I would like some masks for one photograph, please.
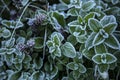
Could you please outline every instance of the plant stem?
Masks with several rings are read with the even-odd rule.
[[[30,4],[29,2],[25,7],[22,13],[19,18],[13,31],[11,36],[10,41],[12,39],[16,29],[17,29],[18,24],[20,21],[23,15]]]
[[[46,43],[47,35],[47,25],[45,28],[44,40],[43,47],[43,60],[45,56]]]

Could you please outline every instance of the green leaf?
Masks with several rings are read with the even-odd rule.
[[[44,42],[43,38],[39,37],[36,37],[35,40],[35,44],[34,48],[36,49],[40,49],[43,48],[43,40]]]
[[[100,45],[94,47],[96,54],[100,54],[108,52],[106,46],[104,44],[100,44]]]
[[[11,54],[15,52],[17,50],[14,48],[9,48],[11,49],[7,49],[7,54]]]
[[[57,45],[56,48],[54,52],[52,53],[56,56],[61,57],[61,50]]]
[[[23,37],[18,37],[16,41],[16,43],[25,43],[25,38]]]
[[[88,49],[83,49],[82,53],[87,59],[92,60],[92,58],[95,54],[94,50],[92,49],[86,50]]]
[[[114,55],[109,53],[105,53],[106,55],[107,64],[109,64],[113,63],[117,61],[117,59]]]
[[[60,46],[61,44],[61,42],[57,34],[56,33],[53,37],[52,42],[53,40],[53,44],[54,42],[56,46]]]
[[[98,67],[98,71],[101,73],[105,72],[109,70],[109,65],[107,64],[99,64]]]
[[[62,34],[58,32],[53,32],[51,35],[51,39],[53,39],[55,35],[57,35],[61,42],[65,39],[64,38]]]
[[[77,43],[76,37],[72,35],[71,35],[67,37],[67,41],[73,44],[74,45],[78,44]]]
[[[75,63],[75,62],[71,62],[66,65],[68,69],[75,70],[79,69],[78,68],[78,64]]]
[[[3,20],[2,23],[2,25],[6,26],[8,28],[14,29],[16,26],[16,30],[17,29],[21,27],[23,27],[23,23],[21,21],[17,22],[19,21],[7,20]]]
[[[79,26],[80,25],[78,21],[79,20],[74,20],[76,21],[73,21],[69,23],[68,22],[68,26],[73,27]]]
[[[5,48],[0,48],[0,55],[4,55],[5,54],[7,49]]]
[[[53,41],[49,40],[48,39],[47,43],[46,43],[48,48],[53,47]]]
[[[23,63],[29,63],[32,59],[30,55],[25,55],[25,58],[23,59]]]
[[[103,29],[105,30],[105,32],[109,33],[107,34],[112,34],[115,30],[117,27],[117,23],[110,23],[106,25],[105,25]]]
[[[103,26],[108,25],[110,23],[116,23],[116,18],[112,15],[108,15],[110,16],[104,16],[100,21],[100,22],[102,25]]]
[[[22,68],[22,63],[16,63],[18,64],[14,64],[16,69],[20,71]]]
[[[71,43],[67,42],[66,43],[62,45],[61,50],[62,48],[62,53],[67,57],[72,58],[76,57],[76,51],[74,47]]]
[[[109,37],[108,33],[106,33],[102,28],[101,30],[100,28],[99,33],[102,37],[106,39],[107,38]]]
[[[95,13],[91,12],[85,16],[84,19],[85,23],[88,23],[88,21],[90,18],[94,18],[95,17]]]
[[[96,33],[92,32],[91,35],[90,34],[85,43],[85,48],[89,49],[88,50],[93,47],[93,41],[96,35]]]
[[[39,56],[39,58],[35,58],[33,61],[36,69],[40,69],[43,65],[43,58],[42,60]]]
[[[99,21],[93,18],[91,18],[90,20],[89,18],[88,24],[90,28],[93,32],[98,32],[102,27],[102,26]]]
[[[54,67],[50,74],[50,79],[52,79],[57,75],[58,71],[58,67],[56,66],[54,66]]]
[[[68,4],[69,8],[74,7],[79,9],[80,7],[81,9],[82,1],[80,0],[70,0],[70,4],[69,5]]]
[[[82,6],[82,10],[85,11],[89,11],[97,4],[93,1],[86,1]]]
[[[77,37],[76,36],[76,40],[80,43],[85,43],[85,42],[87,39],[85,35],[81,35]]]
[[[45,73],[41,71],[42,72],[36,71],[34,72],[33,73],[30,78],[30,80],[44,80],[45,76]]]
[[[80,69],[78,69],[80,73],[85,73],[86,71],[86,69],[84,65],[80,63],[78,64],[79,68]]]
[[[105,39],[104,39],[98,32],[94,38],[93,42],[93,46],[99,45],[104,42]]]
[[[75,8],[72,8],[68,10],[67,15],[70,16],[78,16],[79,12],[79,10]]]
[[[1,24],[2,22],[2,26],[3,25],[7,27],[9,27],[11,24],[11,22],[7,20],[2,20]]]
[[[7,79],[10,80],[18,80],[20,78],[21,74],[21,72],[15,72]]]
[[[56,47],[54,45],[53,47],[49,47],[49,52],[52,53],[55,51]]]
[[[83,21],[82,17],[80,15],[77,17],[78,23],[82,23]]]
[[[10,48],[14,46],[15,42],[15,38],[11,38],[13,39],[9,38],[11,39],[7,40],[5,44],[7,48]]]
[[[114,35],[110,35],[108,36],[110,37],[105,40],[105,44],[109,47],[115,49],[119,49],[120,45],[119,41],[117,39]]]
[[[21,77],[20,76],[19,80],[29,80],[31,78],[29,77],[30,73],[28,72],[22,72]]]
[[[74,70],[73,73],[74,78],[77,79],[79,78],[81,73],[77,70]]]
[[[101,59],[101,54],[97,54],[93,56],[92,59],[96,64],[102,64]]]
[[[6,30],[3,30],[2,35],[5,39],[6,38],[10,37],[11,33],[8,29],[4,29]]]
[[[67,26],[66,25],[66,23],[64,17],[64,16],[57,12],[53,12],[52,15],[52,17],[56,19],[59,24],[63,27]]]
[[[120,63],[120,51],[116,51],[114,54],[117,59],[117,63]]]

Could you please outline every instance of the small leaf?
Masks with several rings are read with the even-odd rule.
[[[37,71],[33,72],[33,73],[30,78],[32,78],[29,80],[44,80],[45,77],[45,73],[41,71],[42,72]]]
[[[105,39],[98,33],[97,33],[93,41],[93,44],[94,46],[99,45],[104,42]]]
[[[56,65],[51,72],[50,75],[50,79],[52,79],[57,75],[58,71],[58,67]]]
[[[73,75],[75,79],[79,78],[81,73],[77,70],[74,70],[73,73]]]
[[[61,49],[57,46],[54,52],[52,53],[56,56],[61,57]]]
[[[32,59],[30,55],[25,55],[25,58],[23,59],[23,63],[29,63]]]
[[[67,68],[73,70],[77,70],[78,68],[78,64],[75,63],[75,62],[71,62],[67,64]]]
[[[2,26],[3,25],[7,27],[9,27],[11,24],[11,22],[7,20],[2,20],[1,24],[2,22]]]
[[[18,64],[14,64],[16,69],[19,70],[23,69],[22,68],[22,63],[16,63]]]
[[[90,28],[93,32],[98,32],[99,30],[100,28],[101,30],[102,26],[99,22],[99,21],[93,18],[91,18],[90,20],[89,18],[88,24]]]
[[[73,44],[74,45],[78,44],[77,43],[76,37],[72,35],[71,35],[67,37],[67,41]]]
[[[66,26],[66,22],[65,21],[64,16],[57,12],[53,12],[52,15],[62,27],[65,27]]]
[[[81,9],[82,1],[80,0],[70,0],[70,4],[69,5],[68,4],[69,8],[74,7],[79,9],[80,7]]]
[[[72,27],[81,25],[78,23],[78,20],[74,20],[76,21],[73,21],[69,23],[68,22],[68,26]]]
[[[35,59],[33,60],[35,61],[33,61],[36,69],[40,69],[43,65],[43,61],[40,57]]]
[[[117,58],[113,55],[109,53],[106,53],[106,56],[107,64],[109,64],[113,63],[117,61]]]
[[[93,41],[96,35],[96,33],[92,32],[91,35],[90,34],[85,43],[85,48],[88,48],[88,50],[93,47]]]
[[[95,13],[91,12],[92,13],[87,14],[84,18],[85,23],[88,23],[88,21],[90,18],[94,18],[95,17]]]
[[[55,51],[56,47],[54,45],[53,47],[49,47],[49,52],[52,53]]]
[[[7,49],[7,54],[11,54],[15,52],[17,50],[14,48],[9,48],[11,49]]]
[[[81,35],[81,36],[76,37],[76,40],[80,43],[85,43],[85,42],[87,39],[85,35]]]
[[[110,23],[104,26],[105,33],[106,31],[108,34],[112,34],[115,30],[117,27],[117,23]]]
[[[86,69],[84,65],[80,63],[78,64],[79,68],[79,72],[81,73],[85,73],[86,71]]]
[[[100,54],[108,52],[106,46],[104,44],[100,44],[100,45],[94,47],[96,54]]]
[[[16,43],[25,43],[25,38],[23,37],[18,37],[16,41]]]
[[[54,42],[56,46],[60,46],[61,44],[61,42],[57,34],[55,35],[54,35],[52,40],[53,42],[53,44]]]
[[[101,30],[100,28],[99,33],[102,37],[106,39],[107,38],[109,37],[108,33],[106,33],[102,28]]]
[[[117,39],[114,35],[109,35],[109,39],[108,37],[105,41],[105,44],[111,48],[115,49],[119,49],[120,45],[119,41]]]
[[[99,64],[98,67],[98,71],[101,73],[108,71],[109,67],[109,65],[107,64]]]
[[[62,48],[62,52],[66,57],[73,58],[76,56],[76,51],[74,47],[71,43],[67,42],[66,43],[62,45],[61,50]]]
[[[4,55],[7,51],[6,50],[8,49],[4,48],[0,48],[0,55]]]
[[[97,54],[93,56],[92,59],[96,64],[102,64],[101,59],[101,54]]]
[[[65,39],[64,38],[62,34],[58,32],[54,32],[51,34],[51,38],[52,40],[54,36],[57,35],[61,42]]]
[[[110,16],[104,16],[100,21],[100,23],[104,26],[109,24],[110,23],[116,23],[116,18],[112,15],[108,15]]]
[[[87,49],[83,49],[82,53],[87,59],[92,60],[92,58],[95,54],[93,49],[92,48],[88,50]]]
[[[74,8],[72,8],[68,10],[67,15],[70,16],[68,15],[73,16],[78,16],[79,12],[78,9]]]
[[[44,42],[43,38],[39,37],[36,37],[35,40],[35,44],[34,48],[36,49],[40,49],[43,48],[43,40]]]
[[[11,39],[7,40],[5,44],[6,46],[6,47],[10,48],[14,46],[15,42],[15,38],[11,38],[13,39],[9,38]]]
[[[3,20],[2,23],[2,25],[6,26],[8,28],[14,29],[16,26],[16,30],[17,29],[24,26],[23,25],[23,24],[20,20],[19,22],[11,20]]]
[[[53,45],[53,41],[48,40],[46,44],[47,44],[48,48],[52,47]]]
[[[85,11],[89,11],[97,4],[95,2],[91,1],[86,1],[82,6],[82,10]]]
[[[5,39],[6,38],[10,37],[11,33],[8,29],[4,29],[6,30],[3,30],[2,35]]]
[[[20,78],[21,74],[21,72],[15,72],[7,79],[10,80],[18,80]]]

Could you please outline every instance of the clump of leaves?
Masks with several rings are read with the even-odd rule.
[[[119,60],[120,52],[120,28],[119,30],[120,22],[119,24],[120,18],[120,0],[54,0],[56,1],[50,0],[1,0],[0,3],[0,61],[0,80],[58,80],[89,80],[104,80],[119,80],[120,72],[120,58]]]

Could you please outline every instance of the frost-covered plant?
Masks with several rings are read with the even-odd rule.
[[[119,69],[120,63],[120,28],[119,30],[120,22],[120,0],[1,0],[0,3],[0,80],[119,80],[120,76],[120,67]]]

